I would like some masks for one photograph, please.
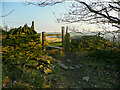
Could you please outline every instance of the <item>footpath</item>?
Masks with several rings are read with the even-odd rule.
[[[63,58],[59,58],[56,60],[56,64],[58,68],[59,72],[58,73],[55,77],[52,78],[53,83],[52,87],[63,88],[119,88],[120,86],[120,82],[119,84],[120,78],[120,73],[119,71],[114,69],[114,66],[107,65],[106,63],[101,63],[97,61],[94,61],[94,58],[92,58],[86,55],[87,54],[81,55],[77,52],[73,54],[70,54],[67,56]]]

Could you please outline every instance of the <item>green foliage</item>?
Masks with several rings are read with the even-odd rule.
[[[94,52],[96,50],[101,50],[110,49],[114,49],[112,48],[118,44],[114,43],[113,43],[109,41],[104,39],[104,38],[97,36],[83,36],[79,38],[80,39],[71,40],[71,49],[74,51],[87,51]]]
[[[3,30],[5,29],[0,28],[0,33],[2,33],[2,35],[7,35],[7,31]]]
[[[90,57],[94,57],[95,59],[96,60],[97,60],[108,63],[108,64],[117,65],[116,69],[117,68],[120,68],[119,63],[120,65],[120,51],[114,50],[96,50],[94,53],[90,54]]]
[[[27,24],[23,26],[25,27],[21,27],[21,26],[18,28],[11,29],[8,33],[12,35],[20,35],[18,34],[27,35],[33,35],[38,33],[33,29],[27,26],[27,25]]]
[[[87,53],[89,56],[95,58],[93,59],[101,62],[106,62],[110,64],[119,66],[120,62],[119,64],[120,60],[120,44],[116,42],[112,42],[108,40],[105,40],[104,38],[97,36],[82,36],[84,37],[80,37],[79,39],[72,40],[71,43],[71,51],[81,51],[81,53],[84,52],[82,53]]]
[[[3,72],[4,77],[3,82],[3,87],[13,87],[17,88],[22,87],[40,87],[38,88],[45,87],[49,87],[47,86],[43,86],[46,85],[43,76],[47,75],[46,76],[50,73],[51,73],[53,68],[51,66],[53,60],[54,60],[51,56],[45,55],[44,54],[41,50],[41,47],[40,34],[35,34],[33,35],[9,35],[9,38],[2,36],[2,62],[4,67],[2,68],[4,69]]]
[[[64,50],[68,52],[70,51],[70,34],[68,32],[65,36],[65,41],[64,46]]]
[[[5,86],[9,88],[35,88],[33,87],[37,88],[41,88],[43,85],[44,81],[43,76],[40,71],[34,70],[35,69],[31,69],[27,68],[29,69],[26,68],[14,65],[12,65],[6,68],[6,66],[3,66],[3,84],[4,88]]]

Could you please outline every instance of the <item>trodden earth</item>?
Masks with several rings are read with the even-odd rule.
[[[53,75],[53,77],[49,78],[51,82],[51,86],[57,88],[119,88],[120,86],[120,71],[116,69],[115,70],[115,66],[110,65],[106,63],[101,62],[98,60],[94,60],[94,57],[91,57],[85,53],[75,52],[70,52],[72,53],[67,53],[67,55],[65,56],[60,55],[62,56],[55,57],[56,59],[56,64],[55,68],[57,72],[58,71],[56,75]]]

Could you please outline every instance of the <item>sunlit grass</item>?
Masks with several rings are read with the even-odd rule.
[[[112,83],[115,84],[115,79],[110,77],[111,76],[107,77],[106,74],[99,74],[98,77],[91,76],[98,73],[102,73],[104,70],[104,65],[108,64],[112,67],[113,65],[112,70],[117,70],[116,65],[118,66],[119,65],[120,55],[119,56],[120,51],[120,47],[119,43],[116,42],[114,43],[99,37],[88,36],[80,38],[77,40],[73,40],[70,42],[70,46],[71,50],[69,53],[67,52],[57,50],[53,50],[47,53],[43,52],[42,51],[41,39],[37,36],[34,35],[30,36],[21,35],[19,36],[14,36],[10,35],[10,37],[6,39],[6,37],[2,36],[2,49],[3,69],[3,75],[2,79],[4,88],[8,87],[9,88],[13,88],[11,87],[17,88],[21,87],[25,88],[38,88],[36,87],[42,88],[40,87],[48,88],[57,84],[57,81],[64,79],[63,81],[67,79],[61,75],[60,70],[63,71],[53,62],[57,59],[63,61],[63,62],[69,58],[76,64],[81,63],[84,67],[79,71],[83,73],[80,75],[86,75],[86,74],[92,79],[91,83],[95,84],[95,83],[100,87],[107,87],[107,85],[105,86],[103,82],[102,85],[98,85],[105,80],[105,83],[109,83],[108,87],[110,85],[109,81],[112,80],[111,84]],[[48,37],[46,41],[46,47],[48,50],[47,46],[62,46],[62,43],[56,43],[48,44],[54,41],[61,41],[61,39],[57,38],[52,38]],[[57,78],[58,79],[50,82],[50,81],[53,76]],[[90,70],[92,70],[97,67],[96,72]],[[90,83],[86,83],[86,87],[88,87]],[[64,72],[67,76],[68,72],[66,73]]]
[[[52,63],[55,59],[50,56],[44,54],[41,50],[41,42],[39,38],[39,37],[23,35],[19,36],[14,36],[10,35],[12,36],[8,38],[9,39],[3,38],[2,52],[3,56],[3,78],[3,87],[28,87],[26,88],[35,87],[47,87],[50,85],[47,85],[45,80],[44,80],[43,76],[47,76],[47,74],[52,73],[52,69],[53,69],[51,65]],[[26,73],[30,72],[28,71],[33,72],[28,74]],[[34,83],[33,85],[31,82],[31,80]],[[34,74],[31,74],[33,73],[34,70]],[[6,80],[7,78],[7,82]],[[17,73],[19,74],[16,74]]]

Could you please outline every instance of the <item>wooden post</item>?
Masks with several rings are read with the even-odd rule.
[[[66,35],[68,32],[68,25],[66,28]]]
[[[70,33],[67,33],[65,36],[65,51],[69,52],[70,50]]]
[[[62,27],[62,45],[64,49],[64,45],[65,35],[65,27]]]
[[[46,36],[45,32],[42,32],[42,50],[45,51],[46,51],[45,45],[46,43],[46,37],[44,36]]]
[[[32,26],[31,27],[33,31],[34,29],[34,21],[32,21]]]

